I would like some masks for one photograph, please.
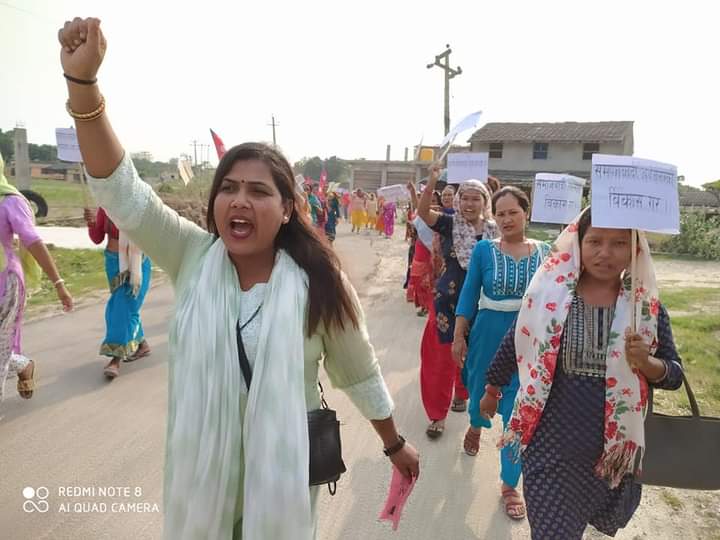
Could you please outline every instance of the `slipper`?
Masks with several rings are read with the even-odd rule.
[[[36,386],[36,366],[34,361],[30,360],[30,364],[21,373],[23,373],[28,367],[32,366],[29,378],[27,377],[21,378],[20,373],[18,373],[17,390],[20,396],[24,399],[31,399]]]
[[[470,456],[474,457],[478,454],[479,450],[481,433],[475,433],[470,426],[465,435],[463,446],[465,453]]]
[[[108,364],[104,369],[103,373],[107,378],[111,380],[119,376],[119,367],[116,365]]]
[[[501,494],[505,508],[505,512],[507,516],[514,520],[524,520],[526,516],[526,510],[524,500],[522,496],[516,489],[509,487],[505,487],[501,489]]]
[[[134,355],[127,357],[123,360],[123,362],[128,363],[133,362],[140,359],[151,355],[151,351],[149,347],[148,348],[144,350],[138,349],[138,350]]]
[[[467,404],[466,400],[462,399],[453,399],[451,409],[454,412],[465,412],[467,408]]]
[[[440,421],[433,421],[426,430],[426,435],[431,439],[435,440],[442,436],[444,429],[444,422]]]

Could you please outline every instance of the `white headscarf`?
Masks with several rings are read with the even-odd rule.
[[[453,245],[456,256],[461,267],[466,270],[476,243],[478,234],[474,225],[467,220],[462,214],[460,207],[460,201],[463,194],[469,191],[476,191],[480,192],[484,199],[486,204],[480,213],[480,218],[484,220],[486,228],[491,219],[491,196],[489,191],[485,184],[478,180],[471,179],[465,182],[460,185],[454,198],[454,206],[455,212],[453,216]]]

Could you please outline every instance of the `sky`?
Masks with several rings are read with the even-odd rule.
[[[0,0],[0,130],[12,129],[18,122],[26,125],[29,142],[54,144],[54,129],[72,124],[64,109],[66,90],[60,67],[57,29],[74,16],[100,17],[109,48],[98,76],[111,120],[124,145],[130,152],[147,151],[162,160],[192,152],[191,141],[212,145],[209,128],[214,129],[228,146],[251,140],[272,141],[271,116],[277,120],[277,143],[292,162],[307,156],[384,159],[387,144],[392,145],[392,159],[403,159],[405,146],[439,143],[443,135],[443,76],[441,68],[425,68],[450,43],[452,67],[461,66],[463,73],[451,81],[451,121],[483,109],[483,122],[635,121],[635,156],[676,164],[687,183],[696,186],[719,178],[720,76],[715,3],[698,0],[668,1],[454,1],[266,1]]]

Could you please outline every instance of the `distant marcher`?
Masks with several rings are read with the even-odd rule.
[[[150,285],[152,268],[150,260],[118,230],[102,208],[99,208],[94,216],[90,209],[85,209],[84,214],[91,240],[96,244],[102,244],[107,236],[107,245],[104,253],[106,274],[110,292],[110,297],[105,308],[105,319],[106,333],[100,349],[100,354],[111,359],[104,369],[105,376],[112,380],[118,376],[121,361],[130,362],[148,356],[151,351],[144,335],[140,312]]]
[[[35,362],[22,354],[21,335],[23,316],[26,304],[27,291],[39,286],[43,270],[54,285],[58,298],[66,311],[71,311],[73,304],[72,298],[59,274],[53,259],[35,227],[33,213],[28,202],[18,189],[9,183],[4,173],[5,163],[0,154],[0,403],[3,399],[5,383],[8,375],[18,375],[17,390],[22,399],[30,399],[35,389]],[[14,237],[19,238],[19,250],[14,249]]]

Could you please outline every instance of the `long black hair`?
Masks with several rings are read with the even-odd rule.
[[[304,206],[295,192],[295,181],[292,169],[286,158],[275,148],[263,143],[244,143],[228,150],[221,160],[216,171],[210,193],[207,212],[207,228],[213,234],[218,235],[214,212],[214,203],[221,184],[236,162],[248,160],[259,160],[269,167],[275,184],[281,195],[283,203],[292,202],[294,209],[288,222],[282,225],[275,239],[274,245],[275,249],[284,249],[307,274],[309,278],[308,336],[312,336],[321,321],[329,332],[334,327],[342,330],[349,321],[356,329],[359,325],[359,317],[350,293],[343,282],[340,260],[335,253],[318,235],[305,213],[299,210]]]

